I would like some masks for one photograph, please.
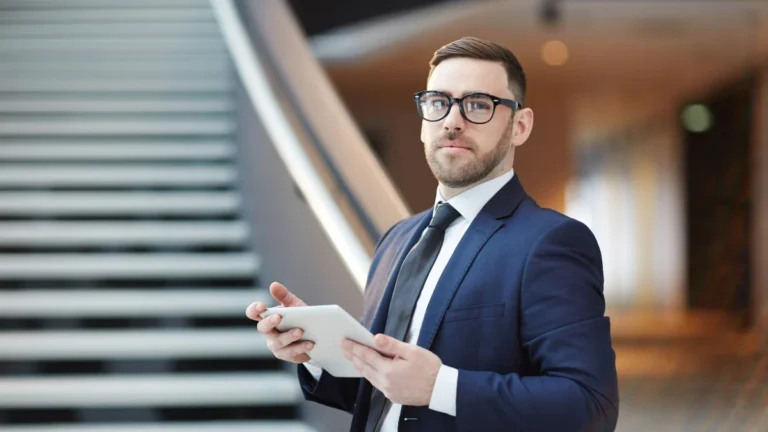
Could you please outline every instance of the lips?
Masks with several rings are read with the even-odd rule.
[[[451,143],[447,144],[443,144],[438,146],[439,149],[446,148],[453,148],[460,149],[471,150],[470,147],[454,143]]]

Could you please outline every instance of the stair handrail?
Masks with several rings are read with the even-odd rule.
[[[266,65],[259,56],[233,0],[209,0],[234,64],[250,102],[259,117],[267,135],[317,220],[360,290],[364,290],[371,261],[371,247],[355,228],[342,207],[335,199],[322,174],[313,163],[290,119],[280,107],[281,102],[272,86]],[[395,214],[389,218],[407,216],[408,210],[398,196],[394,202]]]

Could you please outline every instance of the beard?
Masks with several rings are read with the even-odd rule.
[[[463,133],[448,132],[435,139],[427,149],[426,154],[428,164],[435,178],[442,184],[451,188],[464,188],[479,182],[487,177],[508,155],[512,147],[510,140],[514,124],[510,122],[495,146],[488,152],[480,154],[476,143],[472,139],[462,137]],[[470,160],[462,163],[458,156],[449,155],[442,158],[438,155],[438,145],[445,140],[458,140],[471,151]]]

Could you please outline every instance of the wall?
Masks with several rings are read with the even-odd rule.
[[[567,104],[563,102],[568,98],[567,90],[554,82],[545,82],[532,75],[529,79],[529,88],[526,104],[534,110],[534,127],[530,138],[517,152],[515,158],[515,169],[528,193],[542,206],[564,212],[566,208],[566,188],[573,174],[572,152],[570,146],[571,124]]]

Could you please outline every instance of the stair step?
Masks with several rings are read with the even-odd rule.
[[[82,140],[61,139],[54,141],[30,141],[4,140],[0,147],[0,160],[7,161],[159,161],[171,160],[186,161],[228,159],[233,157],[235,153],[235,147],[231,142],[216,140],[210,140],[202,142],[137,140],[133,141],[117,141],[106,139],[90,144],[82,143]]]
[[[102,10],[97,8],[89,9],[62,9],[55,5],[52,9],[4,10],[0,14],[0,24],[11,23],[35,23],[39,24],[58,23],[73,23],[73,24],[98,22],[102,23],[125,22],[152,23],[177,22],[200,22],[209,23],[214,22],[214,15],[209,7],[193,8],[189,7],[181,8],[168,8],[136,9],[128,8],[124,9],[112,8]]]
[[[121,192],[0,192],[0,215],[27,216],[55,216],[103,216],[184,215],[224,215],[231,214],[239,208],[240,202],[238,194],[231,192]]]
[[[180,330],[92,330],[70,331],[22,331],[0,332],[0,360],[108,360],[186,358],[202,359],[207,358],[238,358],[271,357],[264,338],[254,327],[240,328]]]
[[[227,98],[192,98],[172,100],[166,97],[162,98],[134,98],[127,100],[118,100],[114,98],[103,98],[61,97],[53,98],[49,97],[23,98],[17,97],[7,97],[0,99],[0,113],[13,113],[17,114],[34,113],[127,113],[131,114],[140,113],[226,113],[233,110],[233,103]]]
[[[242,221],[212,222],[207,221],[199,222],[178,221],[168,222],[138,222],[134,221],[112,222],[84,222],[59,221],[55,222],[0,222],[0,246],[49,247],[114,246],[166,246],[170,247],[181,246],[241,246],[247,241],[249,233],[248,225]]]
[[[316,432],[318,431],[298,421],[211,421],[199,422],[194,422],[133,423],[107,423],[99,424],[85,423],[74,425],[28,425],[4,427],[3,432]]]
[[[127,375],[62,377],[0,378],[0,405],[5,409],[43,407],[50,408],[59,407],[76,408],[179,406],[219,406],[251,404],[256,405],[286,405],[298,403],[302,397],[297,379],[291,374],[285,373],[256,373],[184,374],[166,375],[162,374],[144,375],[135,374]]]
[[[69,93],[78,92],[208,92],[228,92],[233,89],[230,80],[220,78],[216,79],[187,78],[183,77],[173,78],[135,79],[131,78],[93,79],[72,78],[66,79],[57,79],[33,78],[0,78],[0,92],[65,92]]]
[[[156,278],[171,279],[252,277],[259,267],[259,259],[252,253],[164,254],[88,254],[62,253],[60,254],[0,254],[0,279],[26,279],[30,280],[51,279],[152,279]]]
[[[34,119],[0,120],[0,135],[21,135],[42,136],[75,135],[79,136],[112,135],[136,136],[147,135],[227,135],[234,132],[234,124],[231,120],[203,118],[175,119],[147,119],[138,120],[122,119],[107,120],[93,119]]]
[[[166,165],[116,165],[103,164],[99,165],[55,164],[0,164],[0,187],[160,187],[219,187],[233,184],[237,174],[233,167],[220,165],[196,165],[192,166]]]
[[[79,289],[12,291],[0,291],[0,317],[9,318],[90,318],[123,317],[139,318],[148,317],[206,317],[245,316],[245,310],[250,303],[257,301],[272,304],[271,297],[264,289],[246,288],[235,289],[227,288],[202,288],[198,289]]]
[[[41,78],[64,80],[97,76],[101,79],[120,79],[128,77],[134,80],[154,77],[168,79],[183,76],[187,79],[198,78],[215,77],[220,80],[232,73],[232,66],[229,59],[220,53],[206,54],[175,54],[129,53],[113,54],[100,52],[87,54],[81,53],[71,53],[66,56],[54,53],[46,56],[24,56],[20,54],[9,55],[14,61],[0,63],[0,76],[8,77]],[[0,24],[0,30],[6,27]]]
[[[129,37],[133,36],[144,37],[152,36],[160,38],[165,37],[180,37],[221,36],[220,29],[213,23],[197,23],[193,22],[183,23],[166,22],[161,24],[157,23],[114,23],[106,24],[93,22],[95,23],[82,23],[75,25],[58,23],[52,23],[44,25],[36,24],[6,24],[0,27],[0,37],[5,38],[30,37]],[[0,8],[7,7],[5,2],[0,3]],[[153,0],[152,4],[157,4],[156,0]],[[162,5],[167,5],[165,0]],[[21,0],[22,2],[31,0]],[[105,3],[106,7],[110,3]]]
[[[69,9],[92,8],[104,9],[115,8],[126,8],[149,9],[161,7],[162,8],[187,8],[191,7],[198,8],[209,6],[207,0],[163,0],[161,3],[156,0],[68,0],[64,1],[60,0],[3,0],[0,3],[0,10],[19,9]]]
[[[69,82],[73,80],[94,79],[110,81],[129,80],[143,82],[155,80],[167,80],[183,76],[187,80],[201,79],[213,77],[219,80],[233,71],[231,58],[227,52],[189,53],[176,53],[126,52],[116,53],[105,51],[92,52],[50,53],[43,56],[20,52],[7,54],[3,56],[8,64],[0,63],[0,75],[8,81],[18,80],[22,78],[29,80],[55,80]],[[19,74],[18,71],[29,71],[29,74]]]
[[[74,51],[87,52],[106,50],[113,52],[173,52],[178,53],[191,52],[223,51],[227,49],[220,37],[208,37],[191,36],[183,38],[141,38],[137,37],[129,38],[101,37],[97,39],[85,37],[77,38],[44,38],[40,37],[32,38],[15,37],[7,41],[0,39],[0,54],[23,52],[27,54],[38,53],[42,55],[51,52],[70,52]]]

